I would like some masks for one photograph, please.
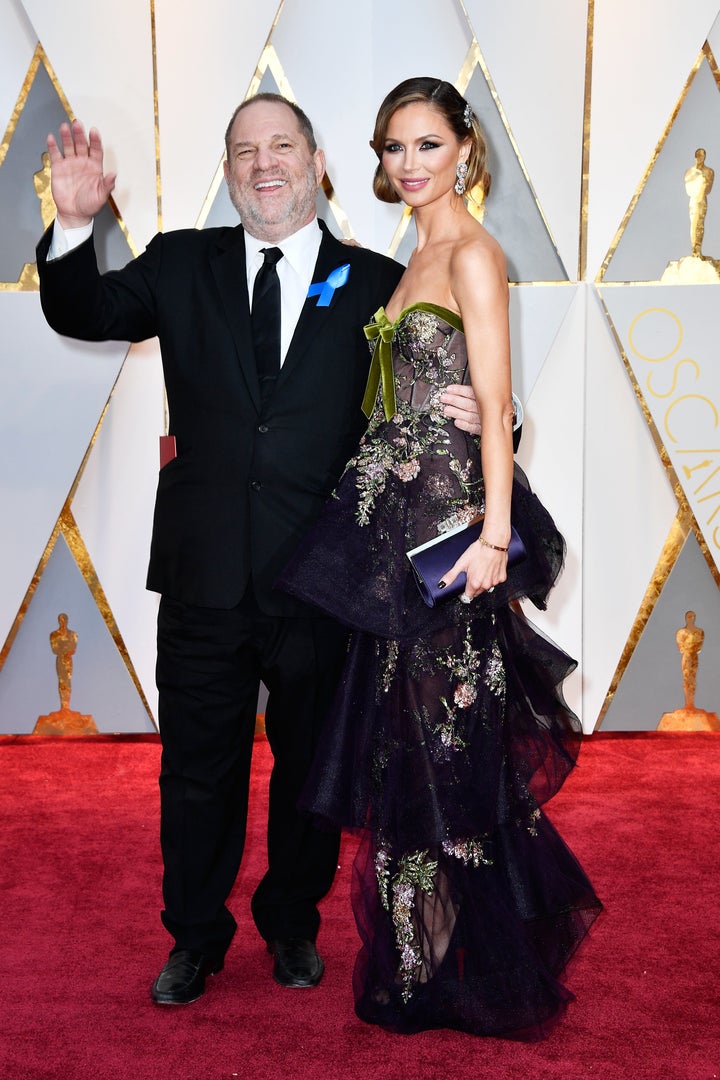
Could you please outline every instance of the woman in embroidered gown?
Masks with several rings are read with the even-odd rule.
[[[368,431],[316,527],[284,574],[280,586],[315,603],[353,629],[347,663],[306,799],[307,809],[335,825],[364,830],[353,875],[353,907],[362,942],[353,977],[357,1015],[399,1033],[446,1026],[488,1036],[543,1038],[573,997],[557,979],[601,907],[584,872],[541,810],[574,765],[582,732],[558,690],[574,663],[532,628],[513,601],[528,596],[541,609],[563,563],[564,541],[513,460],[507,278],[503,251],[466,208],[463,192],[480,183],[487,192],[484,139],[471,108],[449,82],[417,77],[391,91],[379,111],[372,145],[380,161],[373,186],[380,200],[405,203],[413,209],[419,241],[397,290],[365,330],[374,352],[365,408],[372,414]],[[405,551],[483,512],[482,534],[443,576],[449,586],[460,572],[466,573],[465,591],[430,608],[422,602]],[[445,385],[472,380],[482,421],[482,438],[466,435],[445,417],[439,400]],[[511,519],[528,548],[526,559],[507,571]]]

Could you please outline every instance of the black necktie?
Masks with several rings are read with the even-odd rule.
[[[256,276],[253,291],[251,322],[254,349],[262,399],[265,401],[269,395],[280,370],[280,349],[281,303],[280,285],[276,264],[283,256],[282,251],[276,247],[261,249],[265,261]]]

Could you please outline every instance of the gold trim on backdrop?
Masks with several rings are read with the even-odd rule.
[[[133,257],[137,257],[141,253],[134,243],[127,227],[117,205],[112,196],[109,196],[108,203],[125,238],[131,253]]]
[[[71,505],[102,426],[125,363],[126,354],[71,486],[64,505],[36,569],[5,642],[0,650],[0,673],[3,668],[44,573],[58,537],[62,533],[115,643],[153,725],[157,726],[111,609],[96,573],[71,510]]]
[[[632,197],[628,207],[595,279],[596,284],[604,283],[604,276],[614,255],[638,201],[656,164],[660,154],[682,106],[686,99],[691,86],[704,60],[708,60],[717,84],[718,83],[717,68],[707,41],[702,48],[694,64],[663,132],[655,148],[644,173]]]
[[[583,145],[582,154],[578,265],[578,281],[585,281],[587,273],[588,217],[589,193],[590,137],[592,90],[592,72],[594,49],[594,24],[595,0],[588,0],[583,117]]]
[[[557,244],[533,185],[503,107],[501,101],[479,45],[470,17],[463,0],[459,0],[460,6],[468,24],[468,28],[472,37],[466,56],[454,84],[457,89],[464,97],[476,69],[479,68],[492,97],[514,153],[546,231],[561,266],[565,269]],[[407,231],[412,211],[409,207],[405,207],[386,252],[390,257],[394,257]]]
[[[219,190],[224,180],[224,173],[223,164],[226,155],[223,153],[219,164],[214,175],[207,193],[195,223],[195,228],[199,230],[203,228]]]
[[[269,68],[282,95],[294,101],[289,81],[285,74],[274,47],[269,42],[285,1],[282,0],[271,29],[268,41],[263,49],[243,101],[247,100],[257,94],[264,75]],[[223,152],[195,224],[196,229],[203,228],[219,190],[224,180],[224,171],[223,166],[226,156]]]
[[[155,0],[150,0],[151,36],[153,79],[153,96],[156,166],[157,231],[161,233],[163,224],[162,215],[162,184],[159,103],[158,70],[157,65],[157,40]],[[169,408],[164,378],[163,379],[163,433],[167,436],[169,429]]]
[[[639,609],[609,687],[594,729],[598,730],[613,698],[656,603],[690,533],[694,535],[715,583],[720,589],[720,574],[673,466],[626,353],[622,341],[599,288],[595,287],[606,318],[637,400],[666,473],[678,505],[677,515]]]
[[[109,604],[70,508],[69,497],[59,517],[24,598],[13,626],[0,654],[0,671],[5,662],[56,545],[58,537],[62,535],[121,656],[149,718],[157,730],[156,723]]]
[[[501,120],[526,182],[561,266],[564,268],[564,263],[560,255],[554,236],[537,195],[504,109],[469,19],[468,20],[473,38],[459,76],[455,84],[459,91],[464,95],[474,72],[475,67],[479,67],[497,108]],[[468,78],[463,87],[460,79]]]
[[[509,288],[539,288],[549,287],[561,289],[571,288],[577,290],[578,282],[572,278],[565,280],[540,280],[513,282],[508,282]]]
[[[4,666],[61,532],[67,543],[129,672],[143,705],[154,725],[155,722],[119,630],[71,512],[70,506],[103,422],[125,361],[123,361],[72,484],[65,503],[0,652],[0,672]],[[39,69],[43,65],[63,109],[70,120],[76,119],[74,113],[42,45],[38,42],[0,148],[0,168],[4,162]],[[25,291],[38,289],[35,278],[25,271],[20,282],[0,283],[0,291]],[[108,203],[133,255],[137,255],[137,250],[115,202],[110,197]]]
[[[2,167],[15,131],[40,65],[43,65],[64,109],[72,120],[73,114],[69,103],[41,44],[39,42],[35,50],[7,128],[0,144],[0,167]]]
[[[63,511],[61,511],[45,550],[41,558],[4,644],[0,652],[0,672],[1,672],[16,636],[21,626],[30,603],[46,567],[48,559],[55,545]],[[119,372],[102,411],[102,412],[68,493],[65,505],[69,507],[75,495],[108,409],[111,398],[119,378]]]
[[[664,445],[663,440],[656,426],[632,367],[625,352],[624,346],[602,294],[601,290],[596,285],[596,291],[609,327],[614,338],[623,364],[639,405],[673,489],[680,504],[684,505],[690,513],[690,508]]]
[[[74,113],[42,45],[38,42],[0,146],[0,169],[4,163],[10,145],[40,66],[42,64],[65,112],[71,120],[76,118]],[[38,291],[39,286],[34,262],[25,266],[17,282],[0,282],[0,292]],[[113,198],[109,196],[108,203],[134,257],[138,254],[138,250],[134,244],[126,225]]]
[[[622,341],[603,298],[600,287],[595,286],[597,294],[629,379],[668,478],[678,505],[678,511],[683,518],[688,517],[701,550],[715,582],[720,589],[720,572],[705,540],[703,532],[698,523],[667,451],[662,437],[656,425],[630,362],[626,354]]]
[[[595,724],[594,731],[598,731],[611,704],[615,693],[623,677],[658,600],[691,531],[692,513],[680,511],[674,521],[664,545],[629,634],[618,664],[613,675],[601,709]]]
[[[390,242],[386,251],[386,255],[391,258],[395,258],[397,252],[404,238],[409,226],[412,216],[412,207],[406,206],[403,210]]]
[[[323,177],[321,185],[322,189],[331,211],[341,232],[344,239],[355,239],[355,235],[347,215],[342,207],[326,171]]]
[[[0,169],[4,163],[14,134],[41,64],[43,65],[60,99],[62,105],[68,115],[72,116],[69,104],[57,80],[53,70],[40,43],[36,47],[0,146]],[[0,292],[36,292],[40,287],[35,263],[25,263],[17,282],[0,282]]]
[[[289,100],[298,103],[274,46],[269,41],[277,23],[285,0],[281,1],[266,44],[257,65],[244,100],[249,100],[258,93],[263,77],[269,68],[280,93]],[[325,173],[321,186],[331,212],[345,240],[354,238],[354,233],[346,213],[340,204],[329,176]],[[224,179],[223,164],[227,155],[223,154],[197,219],[195,227],[200,230],[204,226]]]
[[[26,592],[14,621],[0,652],[0,673],[8,657],[41,578],[45,570],[50,554],[54,547],[59,529],[59,518],[53,531]]]
[[[261,82],[268,68],[274,78],[280,94],[295,101],[289,82],[274,46],[270,42],[270,38],[277,22],[280,12],[279,10],[274,24],[250,82],[247,91],[243,100],[247,100],[259,93]]]
[[[144,707],[153,725],[157,728],[149,705],[114,616],[68,503],[67,502],[59,519],[60,530],[87,585],[121,656]]]
[[[162,232],[162,194],[159,107],[158,75],[157,60],[157,45],[155,0],[150,0],[151,39],[153,83],[154,130],[155,138],[157,221],[157,230]]]
[[[706,58],[717,87],[720,91],[720,70],[711,47],[707,41],[702,48]]]

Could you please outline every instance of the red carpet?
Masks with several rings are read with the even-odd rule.
[[[269,754],[264,740],[257,740],[249,853],[231,903],[241,927],[228,956],[226,970],[211,981],[204,999],[190,1006],[163,1010],[151,1004],[147,989],[167,953],[168,941],[158,919],[160,896],[156,777],[160,749],[152,737],[82,740],[22,737],[0,739],[0,811],[2,823],[2,934],[0,980],[0,1079],[5,1080],[276,1080],[488,1078],[494,1080],[712,1080],[720,1076],[720,842],[720,735],[598,735],[586,740],[578,768],[549,808],[552,817],[585,866],[607,908],[567,975],[577,1000],[547,1043],[527,1045],[437,1031],[410,1037],[392,1036],[361,1024],[352,1011],[349,974],[357,944],[348,899],[353,840],[345,840],[336,885],[325,904],[320,946],[328,965],[318,989],[291,991],[276,986],[270,978],[270,960],[249,921],[248,895],[263,870],[265,795]]]

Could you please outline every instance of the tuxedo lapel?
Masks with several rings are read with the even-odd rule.
[[[282,382],[298,363],[303,355],[312,345],[316,335],[334,315],[334,309],[341,300],[346,289],[352,288],[352,273],[346,285],[336,290],[328,306],[318,306],[318,295],[306,299],[297,324],[284,362],[282,366],[279,381]],[[338,242],[321,222],[323,235],[313,275],[312,282],[317,283],[326,281],[330,273],[349,260],[345,256],[345,248]]]
[[[237,354],[241,371],[245,379],[249,393],[257,409],[261,407],[260,390],[252,344],[249,297],[248,299],[244,231],[240,226],[233,230],[228,239],[222,239],[209,257],[210,264],[220,296]]]

